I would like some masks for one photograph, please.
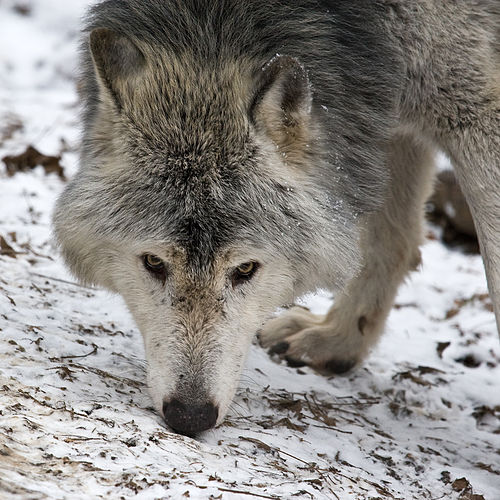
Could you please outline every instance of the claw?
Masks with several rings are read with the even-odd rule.
[[[289,342],[283,341],[276,344],[269,349],[269,353],[272,354],[276,354],[281,355],[287,352],[290,346]]]
[[[329,372],[335,374],[342,374],[347,372],[355,366],[356,362],[351,360],[343,360],[333,359],[325,363],[324,368]]]
[[[284,360],[285,359],[289,367],[296,368],[304,367],[308,364],[304,362],[303,361],[292,358],[288,356],[285,356]]]

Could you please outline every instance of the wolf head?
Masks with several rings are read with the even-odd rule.
[[[277,307],[318,286],[343,285],[355,268],[357,239],[353,217],[336,188],[330,159],[325,159],[320,118],[306,70],[296,58],[276,55],[262,65],[251,60],[222,57],[209,62],[197,60],[187,51],[175,54],[102,27],[90,33],[88,101],[93,108],[87,119],[80,168],[57,203],[54,219],[55,232],[69,268],[84,282],[98,284],[122,295],[143,335],[148,365],[148,381],[154,405],[174,430],[191,435],[221,422],[231,404],[252,336]]]

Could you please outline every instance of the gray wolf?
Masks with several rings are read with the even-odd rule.
[[[259,329],[261,343],[291,362],[307,364],[322,372],[343,373],[361,361],[380,335],[400,282],[419,264],[423,205],[431,190],[435,150],[443,150],[452,160],[476,224],[497,320],[500,312],[500,7],[496,0],[355,0],[149,0],[105,0],[90,10],[82,42],[83,140],[79,170],[58,200],[54,216],[55,233],[65,260],[77,278],[122,294],[143,335],[148,365],[148,382],[155,407],[175,431],[193,435],[221,423],[232,400],[250,342]],[[265,323],[276,308],[319,286],[337,291],[336,303],[324,318],[297,307]]]

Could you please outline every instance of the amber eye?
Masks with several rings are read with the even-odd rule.
[[[248,262],[238,266],[237,271],[239,273],[243,275],[246,275],[252,273],[254,269],[255,265],[255,263],[253,262]]]
[[[255,273],[259,266],[259,264],[251,261],[252,262],[247,262],[237,267],[233,272],[231,277],[233,288],[251,279]]]
[[[166,270],[165,263],[158,257],[152,254],[145,254],[142,258],[144,266],[150,273],[161,279],[165,279],[166,275]]]

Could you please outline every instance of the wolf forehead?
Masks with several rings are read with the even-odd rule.
[[[310,224],[298,201],[293,187],[277,178],[267,177],[262,168],[263,160],[252,145],[248,145],[237,154],[211,150],[202,153],[191,150],[181,154],[168,151],[151,151],[146,155],[142,147],[129,151],[128,164],[116,175],[104,176],[105,181],[93,184],[95,190],[85,192],[88,204],[92,204],[92,216],[95,232],[108,236],[147,241],[169,242],[184,249],[188,260],[197,267],[205,268],[214,258],[219,251],[235,241],[261,248],[267,247],[271,244],[284,253],[293,246],[285,235],[293,229],[293,238],[298,244],[305,235]],[[104,164],[97,169],[101,179]],[[269,234],[280,235],[280,238],[269,238]]]

